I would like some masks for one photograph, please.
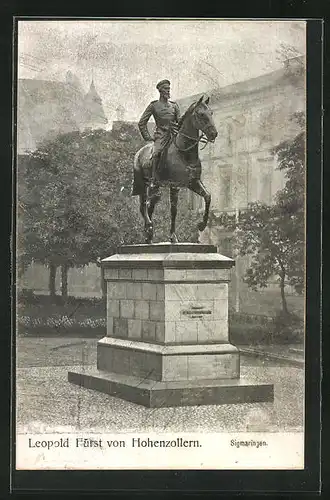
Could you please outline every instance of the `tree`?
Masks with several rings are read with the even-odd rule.
[[[21,232],[21,246],[29,259],[46,264],[49,268],[49,290],[51,295],[55,296],[55,284],[56,268],[61,267],[62,296],[67,297],[67,275],[69,267],[82,266],[114,253],[117,247],[123,244],[141,243],[143,236],[143,221],[139,211],[138,200],[130,195],[133,176],[133,158],[142,143],[138,130],[130,124],[125,124],[118,131],[92,130],[64,134],[44,143],[26,158],[26,196],[21,200],[23,206],[19,219],[24,228]],[[169,232],[169,211],[165,216],[166,202],[157,206],[155,216],[159,225],[158,235],[162,240]],[[190,222],[193,218],[179,210],[179,222],[181,217],[181,234],[189,235],[184,239],[197,238]]]
[[[276,51],[276,55],[278,60],[282,62],[285,61],[295,58],[298,58],[302,56],[302,54],[296,47],[292,45],[287,43],[281,42],[277,48]],[[304,64],[303,61],[299,64],[301,64],[302,68]]]
[[[268,280],[273,276],[277,276],[280,288],[283,314],[287,316],[289,313],[285,293],[285,283],[292,285],[298,293],[302,293],[304,284],[304,257],[305,239],[304,216],[305,188],[305,134],[303,130],[292,139],[284,141],[274,148],[273,152],[277,157],[279,169],[284,171],[286,179],[285,187],[276,194],[274,205],[270,206],[258,202],[250,203],[246,210],[239,212],[238,216],[223,214],[217,222],[234,232],[234,246],[238,255],[251,257],[251,263],[243,280],[253,289],[268,287]],[[292,116],[302,129],[304,125],[303,114],[299,113]]]
[[[301,111],[293,115],[292,119],[302,129],[293,139],[284,141],[274,148],[273,153],[277,156],[278,164],[278,168],[285,172],[286,182],[285,187],[276,194],[276,205],[283,214],[283,220],[287,225],[287,233],[290,237],[290,242],[291,258],[287,270],[288,279],[290,284],[293,285],[298,293],[302,293],[304,285],[305,242],[305,150],[305,116]]]
[[[112,136],[111,132],[96,130],[98,131],[74,132],[58,136],[55,140],[46,142],[29,155],[26,173],[26,182],[28,197],[25,201],[24,223],[29,227],[24,243],[34,260],[47,264],[50,270],[49,292],[54,296],[56,267],[61,267],[62,295],[67,297],[67,272],[70,267],[85,265],[96,260],[100,252],[104,252],[106,247],[110,250],[124,238],[134,239],[134,221],[133,206],[124,203],[121,193],[122,183],[127,181],[122,170],[131,170],[133,149],[123,148],[120,140]],[[122,237],[118,236],[121,228]]]
[[[30,263],[31,263],[33,250],[27,246],[27,236],[29,233],[29,225],[30,219],[26,211],[27,193],[25,182],[26,174],[26,159],[25,155],[19,155],[17,159],[18,180],[17,185],[17,194],[16,217],[16,233],[17,237],[16,242],[16,266],[17,276],[19,280],[22,278]]]
[[[259,203],[252,203],[246,211],[240,214],[236,230],[235,239],[240,256],[251,255],[251,264],[247,270],[244,280],[252,289],[263,288],[267,287],[269,279],[273,276],[277,276],[281,293],[282,309],[285,315],[289,314],[285,293],[285,287],[286,283],[296,286],[297,290],[301,291],[299,285],[303,272],[303,263],[299,259],[301,251],[300,228],[296,227],[291,215],[277,205],[269,206]]]

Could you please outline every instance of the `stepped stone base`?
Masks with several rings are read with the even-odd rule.
[[[163,345],[117,338],[105,337],[98,342],[97,349],[97,368],[102,371],[131,375],[137,377],[166,382],[173,381],[186,381],[202,379],[232,379],[239,378],[239,352],[237,348],[229,343],[191,344],[181,344]]]
[[[85,388],[94,390],[151,408],[172,407],[202,405],[212,405],[267,402],[272,402],[274,397],[272,384],[255,384],[240,379],[222,380],[224,379],[214,380],[204,379],[180,382],[178,381],[164,382],[114,373],[103,372],[96,369],[91,369],[81,373],[70,371],[68,375],[69,382]]]
[[[107,335],[97,344],[97,368],[83,373],[69,372],[68,377],[70,382],[86,388],[93,389],[149,407],[222,404],[273,401],[273,385],[250,383],[240,379],[240,351],[229,342],[228,327],[228,284],[230,280],[230,270],[234,263],[232,259],[219,254],[213,245],[161,243],[163,244],[122,246],[116,254],[102,261],[103,275],[107,285]]]

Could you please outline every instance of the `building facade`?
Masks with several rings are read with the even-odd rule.
[[[98,94],[93,79],[86,95],[77,77],[68,70],[64,82],[32,79],[19,79],[17,86],[17,154],[23,154],[36,149],[44,139],[53,139],[60,134],[90,128],[104,127],[108,122],[103,109],[102,100]]]
[[[271,204],[277,191],[285,186],[284,173],[278,170],[276,158],[271,152],[274,147],[284,140],[292,138],[300,131],[299,126],[292,118],[295,113],[305,113],[306,103],[305,76],[305,61],[302,56],[286,61],[282,69],[256,78],[218,89],[208,93],[215,123],[218,131],[218,136],[214,144],[209,145],[200,153],[203,170],[203,182],[212,195],[211,208],[216,216],[224,212],[234,213],[247,207],[250,202],[258,201]],[[232,283],[231,304],[237,311],[241,309],[248,295],[252,293],[241,281],[249,262],[247,258],[238,258],[233,272]],[[215,225],[210,223],[201,236],[201,242],[216,244],[222,253],[232,256],[227,232]],[[203,94],[198,94],[178,101],[182,112]],[[192,208],[203,209],[203,200],[192,193],[188,193]],[[270,282],[269,291],[277,290],[279,284]]]

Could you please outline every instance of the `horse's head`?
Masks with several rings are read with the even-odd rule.
[[[212,110],[208,107],[209,101],[209,97],[204,101],[204,94],[197,102],[193,104],[190,111],[192,120],[194,125],[197,129],[202,131],[206,136],[209,141],[213,142],[218,134],[213,118],[213,114]]]

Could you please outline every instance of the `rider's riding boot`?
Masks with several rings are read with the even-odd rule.
[[[157,166],[158,162],[158,158],[156,155],[152,157],[152,165],[151,172],[150,187],[153,188],[155,187],[156,175]]]

